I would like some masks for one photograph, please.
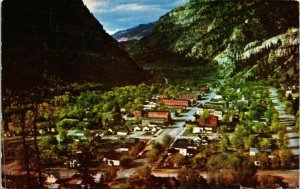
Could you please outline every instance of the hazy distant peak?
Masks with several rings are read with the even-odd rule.
[[[155,24],[155,22],[150,22],[152,23],[145,24],[141,24],[135,27],[128,29],[119,31],[112,35],[112,37],[116,39],[119,42],[124,42],[134,40],[139,40],[150,33],[152,30]]]

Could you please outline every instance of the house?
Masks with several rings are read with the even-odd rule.
[[[200,115],[202,115],[204,111],[206,111],[210,114],[208,115],[214,115],[215,109],[213,108],[209,108],[199,107],[197,110],[197,114]]]
[[[140,111],[134,111],[134,116],[138,118],[141,117],[142,117],[142,112]]]
[[[145,132],[150,131],[150,127],[146,126],[144,126],[142,130]]]
[[[259,154],[260,152],[261,151],[257,148],[250,148],[249,151],[249,155],[251,156],[255,156]]]
[[[153,102],[145,101],[143,106],[144,108],[142,109],[146,110],[150,110],[153,109],[157,107],[157,103]]]
[[[122,128],[117,131],[117,135],[121,136],[125,136],[129,134],[128,128]]]
[[[106,154],[103,159],[103,163],[104,162],[109,166],[120,166],[120,162],[122,155],[121,153],[113,152]]]
[[[205,119],[201,118],[199,118],[197,119],[198,125],[204,127],[204,126],[207,127],[216,127],[218,124],[218,118],[215,116],[211,116]]]
[[[206,126],[212,127],[216,127],[218,124],[218,117],[214,116],[210,116],[210,117],[205,119]]]
[[[184,156],[192,156],[196,154],[199,146],[197,143],[192,143],[188,141],[190,140],[184,139],[179,139],[181,140],[177,140],[173,145],[172,148],[175,148],[173,149],[180,151],[178,152]]]
[[[80,165],[76,159],[72,159],[74,160],[69,161],[69,166],[70,168],[79,167]]]
[[[104,179],[104,174],[102,173],[97,173],[97,174],[93,176],[95,184],[96,183],[101,183]]]
[[[57,178],[56,179],[54,175],[50,174],[46,179],[46,183],[50,184],[54,184],[58,179]]]
[[[224,112],[221,110],[214,110],[213,115],[217,117],[218,117],[219,120],[222,120],[223,118]]]
[[[171,106],[176,106],[185,107],[189,107],[191,106],[191,102],[189,100],[181,99],[163,99],[163,101],[164,105]]]
[[[204,127],[195,126],[197,127],[193,127],[192,133],[197,134],[201,133],[205,133],[205,131]]]
[[[122,144],[124,145],[120,145],[122,146],[117,149],[114,151],[121,153],[128,153],[132,146],[133,145],[127,144]]]
[[[219,109],[215,106],[208,106],[204,107],[199,107],[197,111],[198,116],[199,115],[202,115],[205,110],[208,111],[209,115],[212,115],[218,117],[219,120],[222,120],[223,119],[224,111],[220,109]],[[211,107],[216,107],[214,108]]]
[[[133,131],[136,132],[142,131],[142,128],[139,126],[135,126]]]
[[[107,132],[111,134],[112,134],[116,133],[110,128],[108,128]]]
[[[214,99],[217,99],[218,100],[223,98],[222,95],[216,95],[215,94]]]
[[[151,129],[152,133],[154,133],[160,129],[160,127],[152,127]]]

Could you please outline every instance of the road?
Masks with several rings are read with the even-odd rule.
[[[285,126],[287,131],[286,134],[289,139],[289,143],[288,146],[292,151],[295,155],[299,155],[299,133],[293,132],[293,130],[295,126],[295,116],[290,114],[287,114],[285,110],[284,105],[280,100],[278,96],[277,90],[273,87],[269,87],[269,89],[270,97],[275,108],[279,113],[279,123],[280,123]],[[278,135],[274,133],[273,138],[278,138]]]
[[[133,163],[135,167],[127,169],[121,169],[121,170],[117,172],[117,179],[128,178],[135,173],[138,169],[142,167],[147,163],[147,159],[145,155],[142,157],[134,160]]]
[[[180,114],[180,117],[173,117],[174,123],[173,125],[167,128],[163,129],[163,131],[159,133],[160,134],[156,137],[152,137],[151,141],[159,142],[162,143],[162,140],[165,135],[169,135],[175,138],[175,142],[183,133],[185,128],[184,126],[186,122],[190,120],[194,120],[194,114],[197,112],[198,108],[196,107],[189,107],[188,109],[187,107],[187,112]],[[144,155],[143,157],[138,159],[134,160],[134,162],[136,165],[135,167],[128,169],[121,169],[117,174],[117,179],[128,178],[135,173],[138,169],[146,164],[147,164],[147,159]],[[206,99],[197,101],[197,103],[199,103],[203,104],[207,102],[211,101],[211,99],[215,97],[216,89],[214,89],[207,95]],[[147,146],[146,149],[148,149]]]

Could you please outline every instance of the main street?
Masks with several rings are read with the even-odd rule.
[[[180,117],[172,117],[172,118],[174,122],[171,126],[164,129],[155,137],[155,136],[152,137],[146,149],[149,149],[150,145],[153,141],[162,143],[162,140],[165,135],[169,135],[175,138],[175,141],[183,134],[185,127],[184,128],[186,121],[190,121],[194,120],[194,114],[197,113],[198,107],[188,107],[186,112],[183,113],[178,116]],[[117,173],[117,177],[116,179],[128,178],[135,173],[140,168],[147,164],[147,159],[145,155],[144,153],[143,157],[137,158],[139,159],[134,160],[134,164],[137,166],[129,169],[122,169]],[[206,98],[197,101],[197,104],[204,104],[207,102],[211,101],[214,97],[216,93],[216,89],[213,89],[209,94],[204,97]]]
[[[162,142],[163,135],[169,135],[175,138],[175,140],[183,134],[185,128],[184,127],[184,126],[187,121],[194,121],[195,117],[193,116],[197,113],[198,107],[188,107],[186,112],[183,113],[178,116],[180,117],[172,117],[172,119],[174,122],[174,124],[170,127],[167,128],[156,137],[152,139],[155,141],[160,142]],[[202,99],[197,101],[197,104],[204,104],[211,101],[214,97],[216,93],[216,89],[214,89]]]

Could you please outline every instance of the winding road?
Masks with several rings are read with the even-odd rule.
[[[293,154],[298,156],[299,154],[299,133],[294,132],[293,130],[295,126],[295,116],[290,114],[287,114],[285,110],[284,105],[280,100],[278,96],[277,90],[273,87],[269,87],[269,89],[270,97],[275,108],[279,113],[279,123],[280,123],[286,127],[286,134],[289,140],[289,142],[288,147],[292,150]],[[278,138],[278,135],[274,133],[273,138]]]

